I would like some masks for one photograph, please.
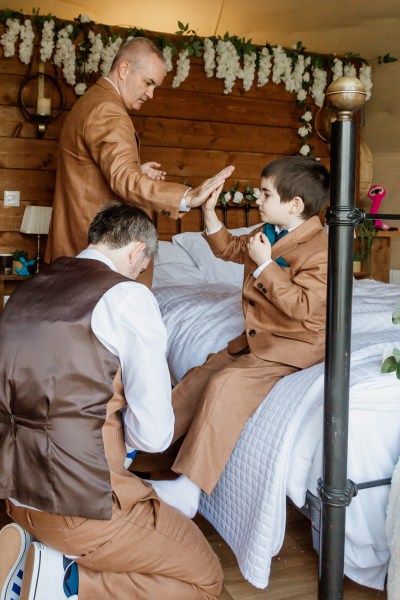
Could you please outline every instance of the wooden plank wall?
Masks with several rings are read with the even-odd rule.
[[[253,87],[248,93],[243,91],[241,82],[237,82],[231,94],[223,94],[223,81],[205,76],[203,64],[200,59],[192,59],[189,78],[176,89],[171,86],[174,72],[170,73],[156,93],[154,99],[145,104],[139,112],[132,114],[132,119],[141,139],[141,161],[155,160],[161,163],[169,180],[195,185],[228,164],[233,164],[236,168],[232,180],[227,183],[227,189],[239,180],[241,191],[247,182],[258,188],[260,171],[269,162],[278,157],[297,153],[301,145],[297,133],[304,110],[297,107],[294,95],[286,92],[283,85],[268,84],[262,88]],[[26,120],[18,109],[17,102],[18,91],[23,77],[29,73],[29,67],[20,62],[18,58],[5,58],[0,48],[0,253],[23,247],[34,257],[36,244],[35,236],[20,234],[19,229],[25,206],[30,204],[51,206],[57,162],[57,142],[65,117],[77,98],[72,88],[64,83],[67,99],[64,112],[49,125],[42,140],[36,137],[36,125]],[[168,239],[178,230],[176,221],[161,216],[158,221],[160,239]],[[21,204],[20,208],[3,207],[3,190],[20,190]],[[200,211],[193,211],[182,219],[182,230],[198,230],[201,224]],[[327,166],[329,162],[327,145],[316,136],[313,140],[314,152]],[[233,226],[244,225],[244,211],[229,210],[228,225]],[[251,210],[250,223],[258,222],[258,212]],[[46,72],[53,73],[53,65],[46,64]],[[46,241],[43,235],[42,252]],[[316,113],[315,105],[311,110]]]

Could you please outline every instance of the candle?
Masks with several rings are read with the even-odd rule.
[[[51,98],[49,97],[38,97],[37,102],[37,107],[36,111],[38,115],[44,116],[48,116],[51,115]]]

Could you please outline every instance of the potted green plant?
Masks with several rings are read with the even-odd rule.
[[[16,270],[17,268],[20,269],[24,266],[20,259],[23,258],[27,261],[28,259],[28,255],[26,251],[24,250],[17,249],[12,253],[13,263],[13,274],[16,275],[18,274]]]

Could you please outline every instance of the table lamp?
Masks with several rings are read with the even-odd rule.
[[[52,207],[31,206],[27,206],[25,209],[20,229],[21,233],[37,235],[37,245],[36,268],[36,273],[39,273],[40,253],[40,236],[48,234],[52,210]]]

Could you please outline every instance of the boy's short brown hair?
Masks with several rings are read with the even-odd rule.
[[[323,164],[313,158],[300,156],[287,156],[271,162],[265,166],[261,173],[261,177],[270,178],[273,182],[282,202],[289,202],[293,197],[298,196],[302,198],[304,205],[304,209],[301,216],[306,219],[319,214],[325,208],[328,203],[329,197],[329,172]]]

